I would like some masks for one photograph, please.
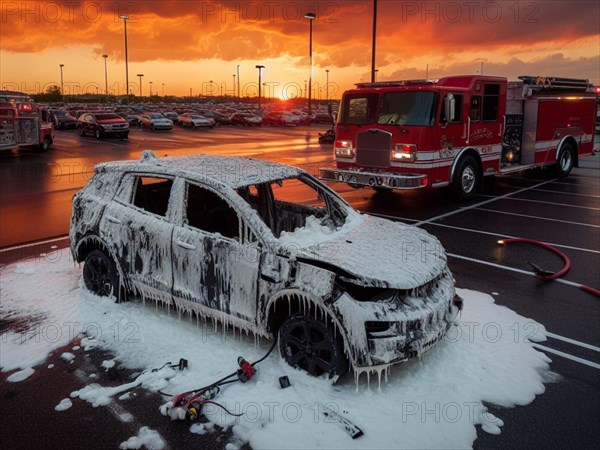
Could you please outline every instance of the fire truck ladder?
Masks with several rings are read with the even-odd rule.
[[[593,85],[586,79],[579,79],[556,77],[526,76],[519,76],[518,78],[524,82],[529,88],[535,91],[543,91],[547,92],[556,91],[587,92],[593,92]]]

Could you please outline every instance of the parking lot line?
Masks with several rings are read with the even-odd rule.
[[[596,228],[600,228],[600,225],[582,223],[569,221],[558,219],[547,218],[539,216],[535,216],[509,212],[477,207],[478,208],[470,208],[476,210],[495,213],[499,214],[515,216],[528,218],[533,219],[556,222],[568,224],[582,226]]]
[[[19,245],[0,249],[0,253],[26,248],[32,247],[49,243],[58,242],[70,238],[68,237],[70,236],[66,235],[64,236],[50,239],[42,241],[39,241],[27,244]]]
[[[516,201],[529,202],[545,204],[556,206],[559,206],[575,208],[585,209],[597,211],[600,211],[600,208],[583,206],[568,204],[552,202],[544,201],[541,200],[527,199],[510,197],[505,200]],[[495,196],[489,195],[479,195],[479,197],[490,198],[496,198]],[[552,191],[540,191],[542,192],[550,192]],[[535,190],[539,192],[540,190]]]
[[[446,252],[447,256],[475,263],[505,270],[526,275],[534,276],[537,275],[533,272],[520,269],[495,263],[461,255]],[[552,280],[552,281],[571,286],[579,288],[583,286],[582,284],[566,280],[562,278],[557,278]]]
[[[436,223],[431,223],[427,225],[442,227],[447,228],[480,234],[488,235],[496,237],[509,238],[522,238],[518,236],[513,236],[505,234],[501,234],[485,231],[456,226],[446,224]],[[547,242],[543,242],[544,243],[556,247],[579,251],[592,253],[596,254],[600,254],[600,251],[596,250],[589,249],[559,244]]]
[[[530,187],[523,188],[513,192],[505,194],[501,196],[492,198],[475,204],[439,215],[429,219],[417,222],[414,226],[420,226],[424,224],[430,223],[438,220],[458,214],[462,212],[477,208],[481,206],[486,205],[505,198],[513,196],[520,193],[525,192],[530,190],[548,184],[554,180],[549,180],[534,185]]]
[[[598,195],[583,194],[577,193],[558,191],[553,190],[537,189],[531,189],[534,191],[548,193],[552,193],[564,195],[568,195],[586,197],[600,199],[600,196]]]
[[[557,355],[562,357],[588,366],[596,369],[600,369],[600,364],[593,362],[565,353],[561,351],[549,348],[536,343],[531,343],[533,347],[546,352]]]
[[[595,346],[588,344],[572,339],[561,336],[547,331],[546,334],[549,337],[559,340],[591,350],[598,352],[600,352],[600,347]]]

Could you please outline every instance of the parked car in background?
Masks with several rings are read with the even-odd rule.
[[[214,110],[206,109],[202,109],[197,111],[199,113],[204,116],[209,118],[213,118],[218,125],[231,125],[231,120],[230,116],[219,112]]]
[[[214,119],[205,117],[203,115],[191,113],[185,113],[180,115],[179,116],[179,124],[183,127],[187,127],[194,128],[201,127],[214,128],[216,123]]]
[[[139,114],[125,114],[125,119],[129,124],[131,126],[139,126],[140,116]]]
[[[207,155],[161,158],[146,150],[139,161],[120,161],[98,165],[90,182],[74,196],[70,232],[71,250],[75,261],[83,263],[83,280],[87,289],[100,296],[112,296],[121,302],[133,294],[228,324],[261,336],[278,337],[280,354],[287,363],[316,376],[334,377],[343,374],[351,367],[357,371],[380,370],[423,354],[444,337],[462,307],[462,299],[456,295],[453,278],[448,267],[446,254],[437,239],[422,229],[357,212],[336,193],[302,169],[259,160]],[[408,248],[429,250],[407,252]]]
[[[75,128],[77,124],[77,118],[73,116],[68,112],[64,110],[51,110],[49,116],[50,120],[53,124],[55,129],[66,129]]]
[[[128,138],[129,132],[129,125],[126,120],[114,113],[85,113],[80,116],[76,127],[79,128],[81,137],[87,134],[92,135],[98,139],[110,136],[114,136],[124,138]]]
[[[317,113],[315,116],[315,121],[316,123],[333,124],[333,118],[331,114],[325,113]]]
[[[162,115],[168,119],[170,119],[174,124],[178,122],[178,118],[179,116],[176,112],[172,111],[164,111],[166,112],[162,112]]]
[[[283,111],[273,111],[268,113],[263,116],[262,121],[263,125],[282,126],[297,126],[301,123],[298,117]]]
[[[233,125],[254,126],[260,126],[262,123],[262,117],[249,113],[234,113],[231,117],[231,122]]]
[[[159,113],[153,113],[149,114],[144,114],[140,116],[139,123],[139,128],[146,128],[152,131],[157,130],[171,130],[173,127],[173,122]]]

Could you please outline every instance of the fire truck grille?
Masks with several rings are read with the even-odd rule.
[[[388,168],[390,165],[390,156],[392,141],[392,135],[386,131],[372,129],[357,133],[357,151],[356,158],[357,164],[365,167],[382,168]]]

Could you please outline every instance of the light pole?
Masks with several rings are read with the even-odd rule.
[[[312,105],[311,103],[312,93],[312,37],[313,21],[316,17],[315,13],[310,12],[305,14],[303,17],[309,20],[309,47],[310,69],[309,73],[308,94],[308,114],[311,115],[312,111]]]
[[[107,60],[108,56],[107,54],[103,54],[102,56],[104,59],[105,78],[105,94],[108,95],[108,91],[107,72]]]
[[[212,89],[213,80],[209,80],[210,88],[210,96],[213,96],[213,87]]]
[[[240,65],[237,65],[237,92],[238,102],[240,98]]]
[[[371,71],[371,83],[375,82],[376,75],[375,74],[377,70],[375,69],[376,49],[376,39],[377,17],[377,0],[373,0],[373,17],[372,40],[372,48]]]
[[[260,111],[261,107],[261,98],[262,94],[261,85],[261,69],[265,68],[265,66],[261,65],[256,65],[255,68],[257,68],[259,77],[258,78],[258,108]]]
[[[236,97],[236,74],[233,74],[233,93],[232,97]]]
[[[139,78],[140,95],[140,100],[142,97],[142,78],[144,75],[145,74],[140,74],[138,73],[137,75]]]
[[[151,81],[149,82],[150,88],[150,97],[152,97],[152,86],[153,82]]]
[[[63,70],[64,64],[59,64],[60,68],[61,78],[61,95],[64,102],[64,89],[63,74]]]
[[[126,15],[122,15],[118,17],[124,21],[124,27],[125,49],[125,55],[126,77],[126,102],[129,103],[129,96],[130,90],[129,92],[128,61],[128,54],[127,31],[127,21],[130,17]]]
[[[331,109],[329,102],[329,74],[330,70],[328,69],[326,69],[326,101],[329,114]]]
[[[162,83],[162,89],[161,93],[164,98],[164,89],[165,83]]]

